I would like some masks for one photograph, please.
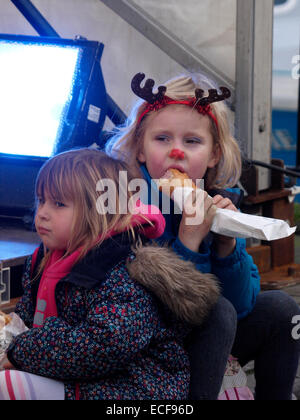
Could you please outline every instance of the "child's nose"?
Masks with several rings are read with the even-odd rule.
[[[41,204],[38,208],[36,215],[39,219],[43,219],[45,220],[49,219],[49,215],[48,212],[47,207],[44,203],[42,206]]]
[[[177,160],[183,160],[185,156],[184,152],[182,150],[178,149],[172,149],[170,153],[169,157]]]

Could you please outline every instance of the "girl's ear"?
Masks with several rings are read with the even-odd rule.
[[[216,145],[215,146],[213,152],[212,150],[211,158],[208,164],[209,169],[210,168],[214,168],[218,163],[221,157],[221,150],[219,144],[218,144]]]
[[[146,161],[146,160],[142,147],[141,150],[140,149],[137,155],[138,161],[141,163],[145,163]]]

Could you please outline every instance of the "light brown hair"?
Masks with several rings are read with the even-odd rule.
[[[96,203],[101,194],[96,187],[99,180],[106,179],[112,180],[116,186],[116,209],[118,209],[120,195],[130,198],[133,194],[129,191],[118,191],[122,186],[119,182],[119,171],[127,171],[128,182],[136,176],[129,168],[126,163],[108,156],[103,152],[96,149],[86,148],[68,151],[61,153],[48,160],[41,169],[38,175],[36,183],[36,196],[41,199],[47,195],[53,200],[62,202],[71,201],[74,205],[74,215],[72,223],[71,236],[64,257],[69,255],[82,246],[81,258],[86,254],[91,247],[101,244],[110,230],[122,231],[127,229],[131,230],[131,220],[132,216],[129,212],[126,214],[120,214],[117,210],[115,214],[98,214]]]

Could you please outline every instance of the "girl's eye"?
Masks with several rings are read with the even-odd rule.
[[[159,135],[154,138],[158,141],[164,142],[162,141],[167,141],[169,139],[168,136],[164,135]]]
[[[43,198],[39,197],[37,199],[37,205],[39,206],[45,203],[45,200]]]
[[[188,144],[198,144],[202,143],[202,140],[199,138],[189,138],[185,139],[185,142]]]
[[[65,207],[65,204],[61,202],[57,201],[54,203],[56,207]]]

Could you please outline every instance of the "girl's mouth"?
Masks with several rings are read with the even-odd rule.
[[[40,235],[44,235],[50,232],[50,230],[43,227],[39,227],[38,226],[37,231]]]
[[[178,165],[172,165],[167,169],[166,173],[167,172],[171,169],[176,169],[180,172],[182,173],[186,173],[186,172],[182,166]]]

